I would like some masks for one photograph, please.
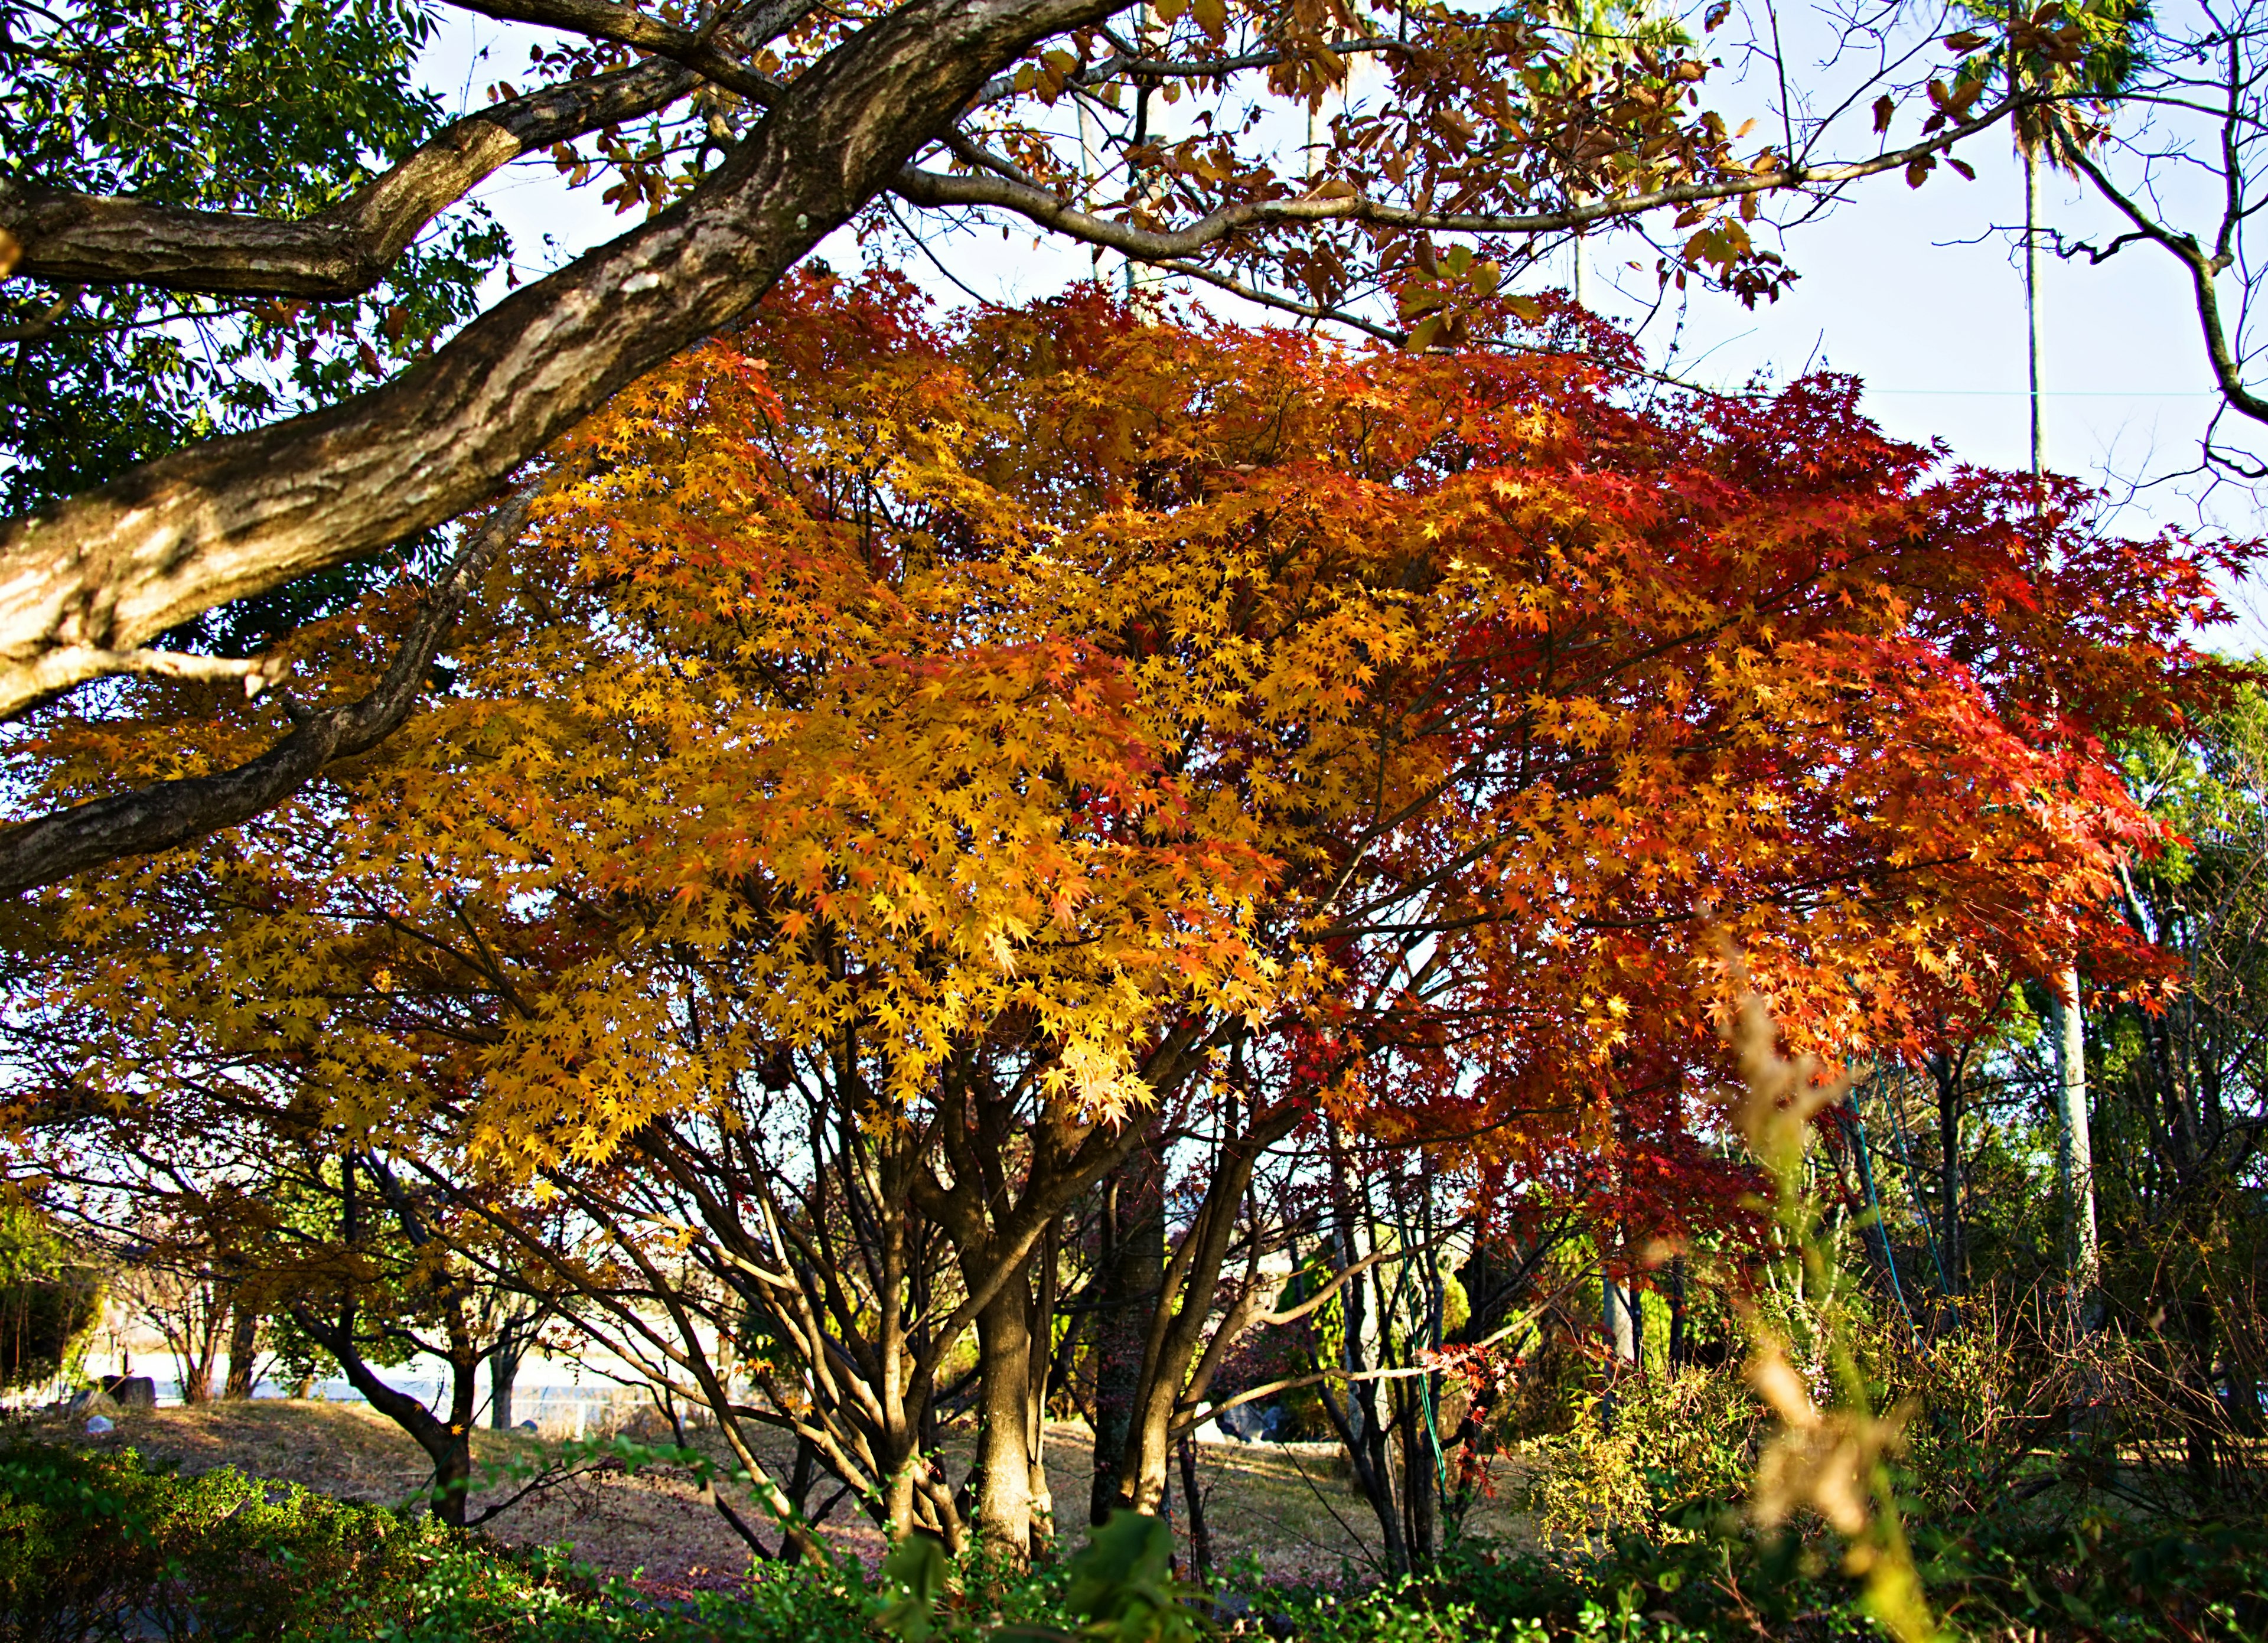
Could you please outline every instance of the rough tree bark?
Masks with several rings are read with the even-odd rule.
[[[398,645],[396,655],[375,689],[352,703],[308,714],[273,748],[242,765],[211,775],[169,781],[50,813],[0,833],[0,899],[123,857],[166,850],[260,814],[301,787],[328,766],[372,749],[405,720],[465,598],[524,522],[527,498],[524,494],[504,504],[473,534]]]
[[[258,1331],[261,1315],[256,1305],[247,1299],[240,1291],[232,1301],[232,1322],[227,1350],[228,1365],[222,1396],[226,1400],[250,1400],[254,1392],[253,1371],[257,1350]]]
[[[1150,1315],[1160,1293],[1165,1264],[1164,1166],[1160,1143],[1152,1139],[1132,1153],[1106,1185],[1101,1219],[1101,1282],[1094,1321],[1095,1385],[1094,1463],[1090,1493],[1090,1520],[1097,1527],[1124,1503],[1121,1475],[1138,1475],[1138,1459],[1129,1468],[1129,1446],[1140,1389]]]

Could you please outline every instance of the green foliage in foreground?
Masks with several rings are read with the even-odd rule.
[[[854,1564],[766,1570],[744,1593],[658,1600],[631,1582],[604,1580],[556,1555],[511,1556],[433,1523],[250,1480],[225,1469],[190,1479],[149,1469],[129,1450],[97,1454],[25,1442],[0,1448],[0,1643],[194,1636],[312,1643],[804,1643],[806,1639],[986,1643],[1181,1643],[1233,1635],[1336,1643],[1697,1643],[1738,1639],[1827,1639],[1879,1636],[1853,1603],[1850,1584],[1810,1543],[1756,1540],[1721,1507],[1694,1504],[1679,1515],[1680,1539],[1624,1536],[1574,1558],[1467,1550],[1424,1579],[1370,1587],[1270,1587],[1243,1568],[1207,1597],[1171,1580],[1167,1532],[1153,1521],[1120,1517],[1079,1552],[1026,1574],[903,1547],[873,1581]],[[2268,1635],[2268,1536],[2260,1523],[2162,1530],[2102,1516],[2053,1530],[1972,1522],[1962,1534],[1918,1534],[1933,1596],[1959,1637],[2231,1640]]]
[[[0,1449],[0,1639],[33,1643],[93,1639],[206,1636],[261,1640],[304,1636],[321,1622],[329,1592],[394,1582],[410,1566],[421,1533],[380,1508],[342,1504],[298,1489],[260,1485],[226,1468],[189,1480],[145,1470],[133,1453],[85,1454],[47,1445],[17,1444]]]

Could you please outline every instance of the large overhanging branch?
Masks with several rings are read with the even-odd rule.
[[[291,221],[45,188],[0,177],[0,225],[20,246],[15,273],[57,284],[139,284],[168,290],[223,295],[346,299],[376,286],[431,220],[496,171],[520,156],[664,107],[696,88],[697,77],[672,62],[651,62],[505,101],[454,122],[352,196],[318,216]]]
[[[1830,188],[1910,166],[1999,122],[2027,100],[2014,97],[1913,144],[1861,160],[1816,163],[1793,162],[1713,180],[1676,184],[1638,194],[1612,195],[1546,211],[1509,214],[1431,212],[1371,199],[1357,193],[1329,197],[1319,193],[1226,205],[1180,229],[1149,229],[1082,210],[1045,188],[993,172],[983,175],[949,174],[909,166],[893,185],[900,196],[921,209],[973,207],[1011,210],[1052,232],[1121,253],[1138,262],[1162,264],[1189,258],[1237,233],[1270,228],[1344,222],[1397,230],[1484,235],[1528,235],[1569,231],[1680,206],[1720,203],[1766,193]]]
[[[0,834],[0,897],[12,896],[112,860],[166,850],[257,815],[302,787],[327,765],[369,751],[406,719],[437,652],[468,593],[525,521],[528,497],[525,493],[509,501],[472,534],[401,641],[397,654],[378,685],[358,701],[310,714],[276,746],[240,767],[208,776],[169,781],[46,814]]]
[[[18,712],[57,682],[39,669],[57,651],[122,652],[203,610],[397,541],[474,506],[515,468],[646,370],[740,314],[820,240],[887,188],[916,151],[950,122],[988,76],[1039,39],[1109,15],[1116,0],[911,0],[802,73],[714,174],[678,204],[543,280],[521,288],[407,373],[348,402],[254,431],[207,442],[145,464],[103,487],[0,527],[0,716]]]
[[[766,0],[725,14],[712,34],[695,36],[599,0],[527,0],[526,4],[465,2],[467,8],[497,17],[547,23],[653,49],[660,59],[554,86],[502,102],[453,122],[353,195],[325,212],[295,222],[52,188],[0,177],[0,228],[18,243],[17,273],[59,284],[136,284],[204,294],[339,299],[376,286],[428,224],[502,166],[523,156],[664,108],[709,80],[766,104],[781,90],[731,55],[761,47],[813,10],[817,0]]]

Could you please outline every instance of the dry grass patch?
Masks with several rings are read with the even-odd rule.
[[[364,1404],[265,1400],[122,1412],[113,1440],[190,1475],[229,1464],[249,1476],[300,1485],[338,1499],[397,1506],[413,1498],[431,1477],[423,1452],[397,1427]],[[578,1558],[612,1573],[643,1576],[659,1588],[729,1586],[747,1565],[746,1547],[685,1473],[663,1469],[631,1476],[609,1471],[577,1477],[527,1497],[488,1522],[482,1531],[508,1547],[571,1545]],[[1197,1470],[1217,1560],[1249,1556],[1275,1579],[1335,1578],[1344,1568],[1376,1573],[1375,1519],[1347,1478],[1344,1462],[1322,1446],[1292,1448],[1227,1442],[1199,1445]],[[1085,1531],[1092,1445],[1083,1424],[1050,1423],[1047,1465],[1061,1534],[1073,1539]],[[872,1565],[885,1549],[882,1536],[846,1500],[823,1525],[831,1543]],[[532,1436],[481,1429],[473,1435],[476,1465],[537,1462],[556,1446]],[[1498,1499],[1476,1507],[1469,1526],[1498,1538],[1525,1536],[1525,1521],[1509,1508],[1513,1471],[1498,1462]],[[54,1440],[78,1438],[78,1422],[49,1415],[27,1422],[28,1434]],[[792,1442],[766,1433],[759,1455],[783,1477],[792,1463]],[[474,1514],[519,1487],[508,1480],[471,1497]],[[1175,1529],[1185,1537],[1188,1526],[1177,1467],[1174,1479]],[[966,1464],[966,1439],[948,1446],[948,1466]],[[727,1499],[749,1512],[743,1492],[727,1489]],[[641,1437],[661,1441],[659,1422]]]

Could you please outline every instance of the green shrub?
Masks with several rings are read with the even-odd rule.
[[[1627,1377],[1614,1389],[1611,1413],[1602,1399],[1587,1394],[1573,1401],[1573,1411],[1564,1430],[1530,1441],[1526,1505],[1535,1513],[1545,1544],[1580,1553],[1601,1549],[1619,1536],[1639,1534],[1662,1540],[1683,1537],[1671,1515],[1692,1499],[1731,1500],[1744,1493],[1754,1467],[1762,1420],[1737,1368],[1690,1368],[1669,1374]]]
[[[878,1638],[866,1619],[873,1605],[862,1581],[835,1568],[768,1567],[741,1592],[657,1602],[625,1580],[603,1578],[556,1551],[527,1556],[503,1554],[468,1537],[441,1541],[438,1536],[381,1588],[367,1587],[335,1598],[326,1623],[291,1632],[287,1643],[828,1643]]]
[[[421,1535],[379,1508],[342,1504],[293,1487],[264,1486],[225,1468],[190,1479],[146,1468],[135,1452],[89,1453],[46,1444],[17,1443],[0,1449],[0,1643],[74,1643],[82,1639],[207,1636],[251,1639],[285,1639],[320,1612],[325,1593],[393,1582]]]
[[[744,1593],[658,1603],[625,1581],[604,1580],[559,1554],[512,1555],[424,1518],[408,1522],[384,1508],[337,1502],[293,1486],[262,1485],[225,1468],[190,1479],[146,1467],[135,1451],[96,1452],[20,1442],[0,1449],[0,1643],[81,1643],[82,1639],[203,1639],[247,1643],[783,1643],[866,1637],[870,1598],[862,1582],[836,1570],[769,1570]]]

